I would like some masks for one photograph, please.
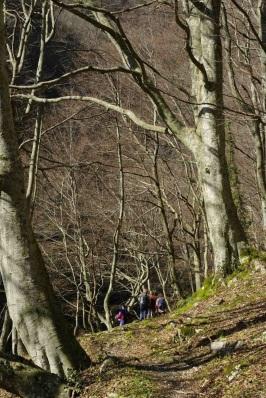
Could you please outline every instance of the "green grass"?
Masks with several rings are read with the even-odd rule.
[[[183,314],[192,308],[195,304],[207,299],[215,294],[217,290],[219,284],[218,280],[212,277],[206,279],[202,287],[192,295],[190,296],[186,299],[181,302],[178,307],[174,314],[175,314],[175,316],[181,315]]]
[[[247,266],[243,265],[240,266],[240,267],[231,274],[226,277],[225,281],[227,284],[231,282],[231,281],[235,279],[239,281],[240,280],[246,280],[250,278],[251,276],[250,270]]]
[[[221,285],[221,281],[214,277],[208,277],[205,281],[202,287],[196,292],[184,300],[181,301],[178,306],[176,311],[174,312],[174,316],[178,316],[183,314],[190,310],[194,305],[208,299],[213,296],[217,293],[218,289]],[[251,272],[249,265],[251,260],[249,259],[248,263],[240,266],[231,274],[226,277],[225,282],[228,286],[232,280],[241,281],[248,281],[251,277],[252,279]],[[262,258],[262,252],[255,251],[255,248],[252,252],[253,258]],[[242,297],[237,297],[232,305],[238,304],[242,302]]]
[[[251,261],[256,259],[259,260],[266,262],[266,251],[259,250],[253,247],[249,247],[245,249],[242,255],[243,258],[242,263],[244,265],[249,265]]]
[[[120,387],[116,393],[117,394],[117,398],[151,398],[153,394],[154,390],[154,387],[151,381],[144,376],[139,374],[136,372],[132,374],[132,370],[128,374],[128,380],[124,382],[124,384],[121,388]]]

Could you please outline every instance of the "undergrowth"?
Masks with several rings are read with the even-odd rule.
[[[192,308],[195,304],[207,299],[215,294],[219,285],[219,280],[213,277],[208,277],[205,281],[202,287],[197,291],[187,298],[181,301],[178,305],[177,309],[174,314],[176,316],[184,314],[186,312]]]
[[[124,382],[124,385],[117,389],[115,397],[118,398],[150,398],[153,396],[154,388],[152,382],[142,375],[137,372],[131,373],[133,372],[129,372],[127,381]]]
[[[247,280],[250,278],[251,270],[250,264],[252,259],[259,259],[266,262],[266,252],[262,252],[255,249],[249,249],[249,261],[240,265],[235,271],[226,277],[224,281],[222,281],[212,276],[207,278],[204,282],[201,288],[190,296],[185,299],[180,301],[175,312],[174,311],[174,316],[178,316],[183,314],[190,310],[195,304],[199,303],[208,299],[216,294],[222,283],[228,285],[234,280]]]

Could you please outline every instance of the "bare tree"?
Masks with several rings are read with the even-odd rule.
[[[158,113],[168,129],[186,146],[192,151],[198,162],[199,177],[201,182],[210,238],[213,248],[215,269],[218,274],[225,273],[229,264],[233,265],[238,262],[238,250],[240,243],[246,241],[245,234],[238,217],[236,209],[233,201],[225,156],[225,145],[222,88],[222,61],[221,40],[219,28],[221,2],[207,2],[184,1],[182,6],[186,21],[180,20],[176,1],[176,13],[177,21],[183,28],[187,35],[187,49],[191,60],[192,86],[192,97],[195,103],[194,111],[195,127],[186,127],[178,119],[166,101],[160,89],[154,85],[149,77],[149,71],[152,67],[147,65],[134,48],[123,29],[118,17],[103,9],[95,7],[92,2],[78,5],[68,5],[58,1],[53,2],[62,7],[106,33],[120,55],[125,67],[125,73],[130,73],[137,84],[148,96],[156,106]],[[126,115],[143,127],[152,129],[149,125],[138,118],[127,110],[94,98],[85,97],[80,99],[96,102]],[[29,96],[24,96],[39,102],[55,102],[61,99],[51,101]],[[84,14],[81,9],[87,9],[90,13]],[[79,99],[76,95],[68,99]],[[159,127],[153,128],[161,132]]]
[[[225,32],[225,46],[228,62],[228,69],[229,81],[232,93],[237,101],[236,105],[236,109],[240,108],[245,116],[246,122],[254,141],[256,160],[256,172],[259,195],[260,195],[262,220],[263,229],[266,230],[266,143],[265,122],[266,100],[266,38],[265,34],[266,30],[266,7],[263,0],[252,3],[245,1],[240,3],[234,0],[223,8],[223,12]],[[243,70],[245,77],[244,83],[236,72],[236,66],[240,66]],[[235,16],[240,16],[243,23],[238,22]],[[247,31],[243,33],[243,24]]]
[[[6,48],[3,9],[3,0],[0,4],[0,92],[1,110],[0,159],[0,180],[1,186],[0,208],[1,224],[0,237],[1,259],[1,273],[4,285],[10,317],[28,353],[34,362],[44,369],[65,377],[69,369],[78,368],[88,363],[85,353],[69,331],[64,321],[55,298],[43,261],[39,248],[35,240],[30,223],[24,187],[24,179],[22,167],[19,157],[17,139],[14,126],[9,94],[8,81],[6,69]]]

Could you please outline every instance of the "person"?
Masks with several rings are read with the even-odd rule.
[[[119,322],[119,326],[123,327],[126,322],[126,317],[127,311],[125,307],[125,306],[122,305],[115,317],[115,319]]]
[[[148,291],[145,287],[139,297],[140,313],[140,320],[143,320],[147,318],[149,306],[149,298]]]
[[[162,314],[166,312],[166,303],[162,293],[160,293],[159,292],[158,297],[156,300],[156,312],[158,315]]]
[[[155,315],[156,311],[156,304],[157,296],[156,291],[155,293],[154,291],[149,294],[149,303],[148,314],[148,318],[152,318]]]

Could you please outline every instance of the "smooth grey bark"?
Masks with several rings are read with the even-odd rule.
[[[193,255],[194,272],[195,278],[195,285],[196,291],[200,289],[201,287],[201,266],[200,268],[201,263],[199,254],[194,250]]]
[[[191,60],[191,71],[192,95],[195,102],[194,113],[196,128],[196,133],[200,139],[200,143],[195,147],[190,148],[194,154],[197,161],[208,225],[209,236],[213,249],[215,274],[225,274],[230,268],[238,263],[238,246],[241,242],[246,241],[245,233],[241,225],[232,196],[225,153],[225,140],[222,87],[223,83],[222,56],[222,50],[220,34],[220,13],[221,1],[211,1],[205,0],[200,2],[183,0],[183,2],[187,25],[190,32],[190,48],[193,53]]]
[[[0,0],[0,218],[1,222],[0,235],[1,273],[4,285],[9,313],[14,326],[28,353],[35,364],[44,369],[62,376],[66,376],[69,369],[75,369],[88,365],[89,361],[85,353],[68,329],[57,303],[46,271],[41,253],[34,237],[29,218],[25,192],[23,171],[18,151],[18,146],[9,95],[8,80],[6,69],[5,36],[3,13],[3,0]]]
[[[5,311],[4,319],[1,332],[0,341],[0,352],[5,352],[6,350],[7,345],[8,341],[11,336],[12,328],[12,321],[9,314],[7,307]]]
[[[266,232],[266,125],[266,80],[266,6],[265,1],[260,1],[260,6],[258,7],[259,29],[259,34],[261,41],[262,45],[260,47],[261,74],[262,96],[262,114],[261,121],[258,126],[255,127],[255,132],[254,136],[256,152],[256,165],[257,177],[259,189],[261,199],[261,203],[263,226],[263,228]]]
[[[256,172],[258,187],[261,202],[262,222],[263,228],[266,232],[266,145],[266,128],[260,119],[256,119],[251,125],[250,129],[254,140],[255,145],[256,157]],[[265,91],[265,101],[266,99],[266,89]],[[266,77],[266,69],[265,71],[265,79]]]

